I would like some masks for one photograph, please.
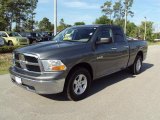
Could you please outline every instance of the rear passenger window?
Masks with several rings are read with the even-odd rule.
[[[118,28],[113,28],[114,40],[116,42],[125,42],[123,30],[122,32],[122,29],[117,27]]]
[[[111,38],[112,36],[112,30],[108,28],[103,28],[100,30],[100,34],[99,32],[98,38]]]

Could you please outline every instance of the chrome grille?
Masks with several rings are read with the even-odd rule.
[[[27,71],[36,72],[41,72],[39,61],[37,56],[29,54],[14,53],[14,62],[16,67]]]

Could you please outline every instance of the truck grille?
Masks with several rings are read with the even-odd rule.
[[[41,72],[40,65],[39,64],[38,57],[37,57],[33,55],[28,54],[14,53],[14,62],[16,67],[27,71],[36,72]]]

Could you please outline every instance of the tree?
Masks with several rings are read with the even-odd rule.
[[[75,22],[74,25],[76,26],[81,25],[85,25],[85,23],[83,22]]]
[[[134,37],[135,38],[139,36],[138,33],[139,31],[137,30],[139,30],[137,26],[132,22],[129,22],[128,20],[127,25],[127,30],[126,35],[132,37]]]
[[[44,18],[40,21],[38,26],[41,32],[42,31],[53,31],[54,27],[49,20],[49,19],[45,17],[46,18]]]
[[[29,19],[25,21],[22,25],[22,29],[20,30],[25,31],[31,32],[32,31],[33,33],[33,29],[34,30],[36,25],[34,24],[36,24],[34,20]]]
[[[122,3],[122,1],[120,0],[114,3],[116,4],[113,5],[113,9],[114,17],[115,19],[120,21],[120,19],[121,21],[124,16],[123,8]]]
[[[154,37],[153,39],[153,22],[149,21],[148,20],[146,24],[147,28],[146,35],[146,40],[151,41],[153,41]],[[144,38],[145,26],[145,22],[142,22],[140,26],[139,25],[140,31],[140,37],[143,38]]]
[[[125,20],[124,31],[126,34],[127,24],[127,20],[129,14],[132,18],[134,15],[134,14],[131,10],[131,8],[133,4],[133,0],[125,0],[124,3],[124,8]]]
[[[61,19],[59,24],[61,25],[58,26],[58,30],[59,32],[68,27],[70,27],[72,26],[65,23],[63,18]]]
[[[26,20],[29,20],[33,25],[33,21],[34,20],[29,18],[32,18],[29,16],[32,16],[33,19],[34,18],[35,13],[34,12],[35,9],[37,5],[38,0],[0,0],[1,5],[0,6],[0,21],[3,21],[4,22],[6,26],[5,25],[3,29],[8,30],[12,30],[12,23],[15,23],[16,25],[16,31],[21,31],[22,27],[22,26]]]
[[[108,20],[108,17],[104,15],[100,17],[101,18],[96,19],[95,24],[110,24],[112,22],[109,18]]]
[[[29,4],[30,2],[31,4],[29,8],[27,13],[28,13],[27,17],[27,21],[25,23],[24,21],[25,27],[27,27],[29,31],[33,31],[35,23],[35,20],[34,20],[36,13],[33,11],[35,10],[37,6],[38,0],[28,0]]]
[[[123,28],[124,28],[124,24],[125,20],[124,19],[118,20],[120,19],[115,19],[114,24],[122,27]]]
[[[14,22],[16,22],[16,30],[17,32],[21,31],[23,22],[27,20],[28,10],[30,9],[31,5],[32,4],[30,0],[16,0],[13,2],[14,6],[17,6],[13,9],[14,17]]]
[[[111,22],[112,18],[113,9],[112,8],[112,2],[110,1],[106,1],[101,7],[103,13],[110,18],[110,22]],[[111,23],[110,23],[110,24],[111,24]]]
[[[153,39],[160,39],[160,33],[154,33],[153,35]]]
[[[10,24],[13,19],[13,14],[11,10],[11,9],[13,6],[13,1],[9,0],[0,0],[1,5],[0,6],[0,24],[1,28],[0,26],[1,30],[7,30],[11,28],[11,25]]]
[[[2,17],[0,17],[0,31],[4,31],[7,27],[8,26],[6,20]]]

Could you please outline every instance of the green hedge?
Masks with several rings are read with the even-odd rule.
[[[21,47],[23,46],[2,46],[4,47],[0,47],[0,53],[11,53],[16,49]]]

